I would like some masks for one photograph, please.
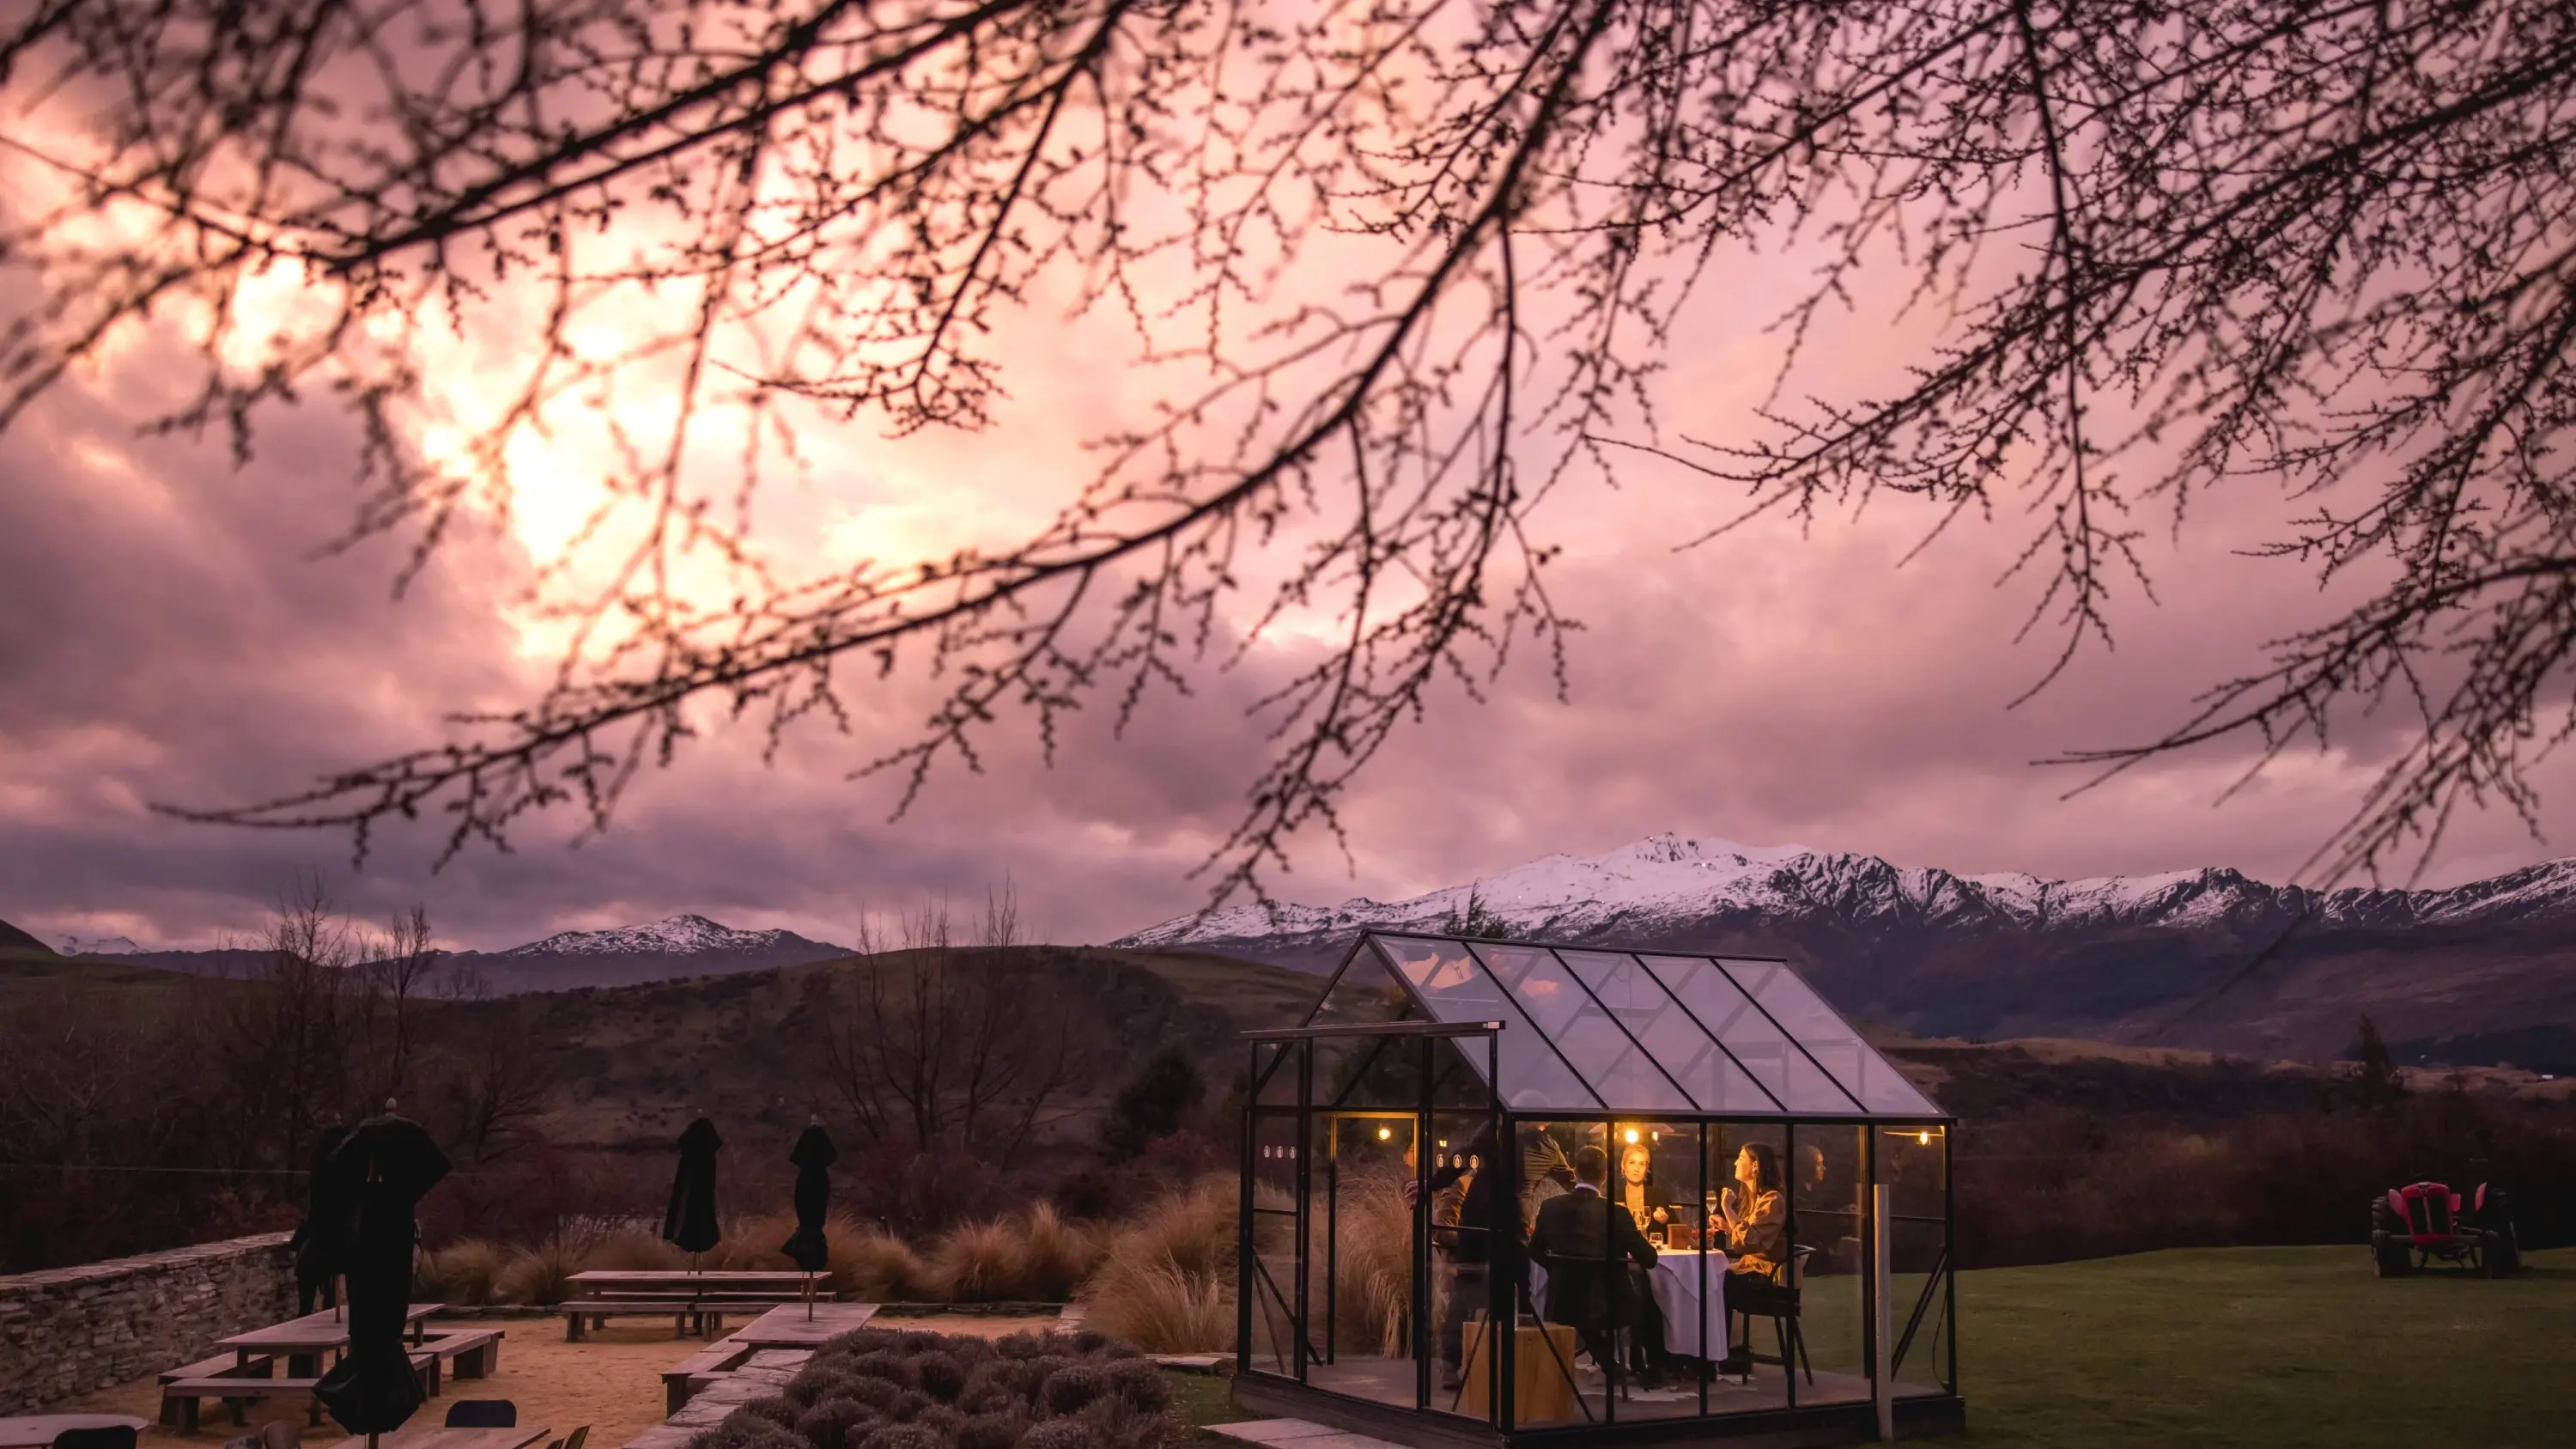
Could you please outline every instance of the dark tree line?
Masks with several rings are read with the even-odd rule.
[[[545,606],[582,626],[555,686],[514,713],[211,819],[352,828],[438,811],[455,850],[557,805],[606,821],[633,772],[686,742],[685,701],[710,694],[780,730],[836,721],[885,673],[934,664],[947,691],[910,742],[873,762],[913,793],[1016,715],[1048,739],[1083,704],[1128,718],[1290,615],[1332,619],[1341,642],[1263,701],[1275,746],[1213,860],[1219,892],[1258,887],[1442,676],[1478,688],[1526,652],[1563,674],[1544,501],[1613,472],[1664,491],[1677,537],[1905,497],[1933,531],[1997,518],[2027,533],[2016,575],[2065,664],[2151,589],[2138,542],[2246,488],[2293,498],[2300,520],[2257,546],[2350,602],[2127,747],[2073,756],[2104,769],[2215,742],[2322,748],[2373,707],[2398,716],[2398,750],[2323,859],[2343,871],[2429,845],[2464,804],[2532,810],[2531,763],[2566,736],[2576,572],[2566,441],[2576,282],[2568,168],[2576,154],[2576,6],[2493,0],[1331,0],[1225,7],[1184,0],[274,0],[25,0],[0,32],[14,184],[0,254],[21,278],[0,352],[0,425],[152,316],[184,329],[206,360],[196,393],[154,425],[220,430],[244,456],[283,406],[340,406],[358,420],[366,496],[348,535],[400,534],[424,560],[470,508],[508,504],[514,448],[577,416],[614,416],[599,513],[539,585]],[[1061,510],[1007,543],[791,577],[751,537],[750,498],[821,429],[979,429],[993,423],[1014,331],[1075,307],[1126,320],[1159,411],[1064,464]],[[1750,255],[1796,244],[1820,266],[1777,300],[1789,361],[1747,444],[1702,447],[1654,413],[1649,386],[1694,293]],[[1798,345],[1874,266],[1944,326],[1896,387],[1854,398],[1821,383]],[[526,338],[504,401],[435,453],[419,446],[432,338],[499,320]],[[242,304],[245,284],[287,278],[305,309],[285,325]],[[693,567],[728,576],[714,594],[672,583]]]
[[[332,1121],[356,1122],[392,1100],[432,1130],[465,1169],[508,1157],[543,1105],[542,1080],[514,1003],[488,1003],[466,1032],[437,1032],[433,1019],[442,1003],[480,995],[479,984],[433,952],[423,912],[400,913],[381,931],[352,925],[312,883],[299,882],[279,904],[253,966],[227,976],[14,995],[0,1022],[0,1264],[20,1269],[168,1246],[231,1231],[291,1225],[315,1140]]]

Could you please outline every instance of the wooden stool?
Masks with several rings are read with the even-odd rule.
[[[1520,1427],[1589,1417],[1573,1382],[1574,1361],[1581,1348],[1576,1330],[1570,1325],[1523,1322],[1516,1326],[1514,1348],[1513,1423]],[[1490,1334],[1484,1313],[1472,1314],[1464,1329],[1465,1360],[1462,1389],[1455,1398],[1455,1410],[1480,1417],[1488,1412],[1492,1368],[1488,1347],[1499,1336]]]

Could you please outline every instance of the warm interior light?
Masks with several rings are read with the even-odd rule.
[[[1447,1145],[1446,1139],[1440,1139],[1438,1142],[1438,1146],[1445,1149]]]
[[[1391,1139],[1391,1129],[1386,1127],[1381,1127],[1378,1131],[1378,1138],[1383,1141]]]
[[[1639,1133],[1637,1129],[1631,1128],[1625,1131],[1625,1141],[1629,1144],[1636,1144],[1639,1140]]]
[[[1919,1144],[1928,1145],[1932,1134],[1927,1130],[1917,1133],[1917,1139]]]
[[[1660,1142],[1660,1132],[1658,1130],[1650,1133],[1650,1139],[1656,1142]]]

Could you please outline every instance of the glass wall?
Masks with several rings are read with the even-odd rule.
[[[1868,1279],[1870,1127],[1857,1125],[1798,1124],[1788,1156],[1795,1218],[1795,1255],[1791,1285],[1795,1291],[1794,1346],[1804,1350],[1800,1373],[1791,1390],[1799,1404],[1864,1401],[1870,1398],[1871,1352]]]
[[[1892,1352],[1893,1372],[1899,1396],[1947,1392],[1953,1388],[1951,1290],[1948,1278],[1948,1143],[1946,1130],[1936,1126],[1887,1130],[1878,1138],[1881,1176],[1890,1193]]]

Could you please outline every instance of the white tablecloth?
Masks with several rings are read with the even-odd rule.
[[[1667,1352],[1694,1357],[1703,1356],[1695,1322],[1705,1324],[1708,1359],[1724,1357],[1728,1340],[1723,1287],[1728,1261],[1724,1251],[1659,1251],[1648,1281],[1665,1326],[1665,1345]],[[1546,1272],[1539,1264],[1528,1265],[1532,1299],[1544,1316]],[[1706,1258],[1707,1300],[1701,1303],[1701,1259]]]

